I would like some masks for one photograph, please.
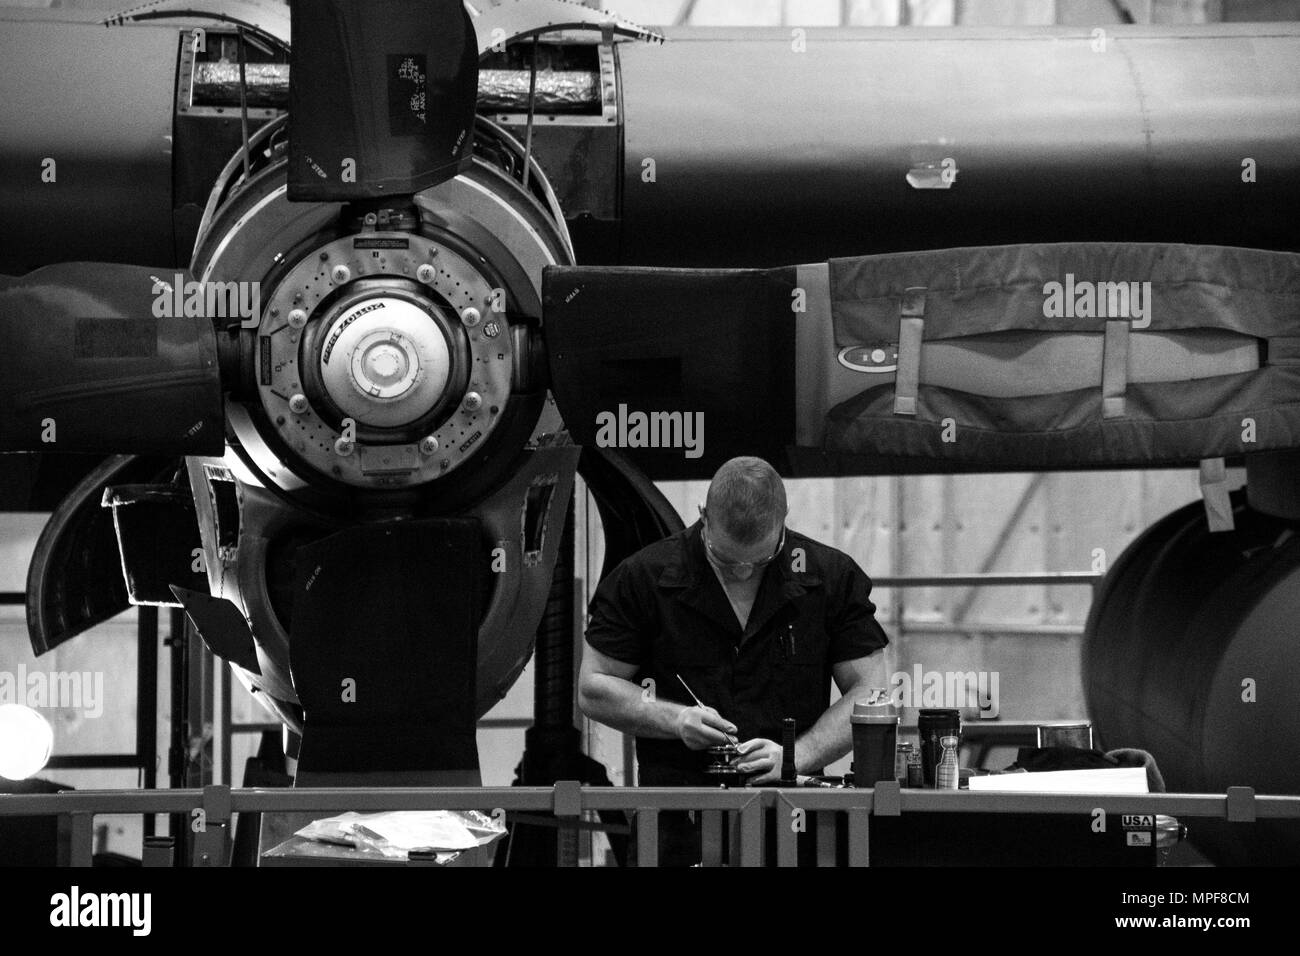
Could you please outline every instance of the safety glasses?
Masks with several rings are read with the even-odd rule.
[[[755,571],[764,568],[777,558],[783,550],[785,535],[785,529],[783,525],[778,543],[773,553],[768,557],[755,562],[733,562],[727,561],[720,557],[710,544],[708,529],[708,520],[704,510],[700,508],[700,513],[704,523],[704,532],[703,536],[706,552],[710,560],[719,570],[738,573],[749,571]]]

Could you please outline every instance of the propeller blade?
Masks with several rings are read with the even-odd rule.
[[[131,607],[111,508],[101,506],[105,488],[115,484],[153,481],[177,469],[176,460],[117,455],[100,462],[68,495],[53,512],[37,541],[29,568],[26,588],[29,635],[35,655],[41,655]]]
[[[788,320],[795,270],[674,270],[643,268],[547,268],[544,278],[544,325],[553,392],[567,428],[580,445],[620,449],[654,480],[708,479],[722,462],[737,455],[758,455],[778,464],[795,437],[794,323]],[[654,426],[657,440],[650,444],[649,427]]]
[[[505,43],[515,39],[556,31],[590,30],[651,43],[664,43],[662,32],[641,26],[610,11],[605,11],[569,0],[467,0],[465,6],[471,15],[480,55],[484,55],[493,49],[502,49]]]
[[[351,201],[409,195],[452,178],[471,164],[478,76],[477,40],[469,15],[460,0],[369,0],[365,5],[348,0],[295,0],[292,9],[288,199],[292,201]]]
[[[143,267],[103,263],[64,263],[41,268],[19,278],[0,278],[0,451],[190,455],[220,455],[224,451],[223,412],[215,334],[211,318],[186,314],[184,292],[196,291],[180,273]],[[200,304],[193,296],[194,311],[207,312]]]
[[[254,674],[262,674],[256,650],[256,641],[243,614],[233,602],[227,599],[212,596],[206,592],[171,584],[171,589],[205,644],[214,655]]]
[[[149,0],[143,3],[135,3],[106,17],[102,22],[108,28],[132,22],[185,19],[215,20],[241,26],[255,35],[272,42],[287,42],[290,33],[289,11],[285,5],[278,3],[269,4],[255,0],[221,0],[220,9],[202,9],[206,4],[192,0]]]

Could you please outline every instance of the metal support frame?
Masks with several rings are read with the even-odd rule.
[[[1092,585],[1105,576],[1102,572],[1068,572],[1012,573],[951,574],[923,576],[882,576],[871,579],[875,587],[950,587],[1048,585]]]
[[[1044,585],[1051,587],[1072,586],[1090,586],[1095,594],[1105,575],[1097,572],[1068,571],[1064,572],[1020,573],[986,572],[972,574],[894,575],[872,577],[874,588],[895,588],[900,589],[930,587],[945,588],[970,588],[973,595],[974,589],[985,587]],[[953,622],[907,626],[903,619],[902,600],[895,600],[892,624],[900,636],[909,633],[956,633],[960,634],[987,633],[1034,636],[1074,636],[1083,634],[1083,628],[1073,625],[1051,624],[1028,625],[1016,623],[982,623],[975,629],[959,620],[955,612]],[[964,615],[970,603],[964,600],[959,612]]]
[[[137,669],[135,750],[131,753],[53,755],[46,765],[48,770],[115,769],[137,769],[142,785],[146,790],[157,787],[157,678],[159,633],[157,607],[140,605],[137,609]],[[0,592],[0,605],[23,606],[27,603],[24,592]],[[152,815],[144,815],[143,832],[146,839],[154,836],[156,823]],[[93,816],[88,816],[83,820],[76,820],[77,833],[87,826],[93,835]]]
[[[718,819],[718,824],[706,823],[706,831],[716,834],[723,813],[733,814],[739,829],[739,866],[759,866],[763,859],[762,817],[768,810],[778,812],[777,853],[780,865],[794,865],[798,835],[788,824],[795,810],[821,813],[815,835],[820,865],[835,865],[832,815],[848,815],[850,867],[870,865],[869,817],[915,813],[1074,814],[1089,816],[1099,807],[1109,814],[1166,814],[1179,817],[1224,820],[1247,827],[1257,820],[1300,820],[1300,796],[1258,795],[1249,787],[1232,787],[1224,794],[1077,794],[1009,793],[899,789],[896,784],[861,790],[750,788],[744,789],[584,787],[570,780],[550,787],[440,788],[307,788],[287,790],[232,789],[222,786],[176,790],[81,792],[0,796],[0,816],[58,815],[66,865],[91,865],[95,815],[171,813],[189,819],[196,808],[205,810],[207,832],[197,834],[200,854],[208,854],[207,865],[224,865],[229,848],[219,824],[238,812],[331,814],[347,810],[360,812],[437,809],[551,813],[572,818],[604,809],[634,812],[639,866],[657,865],[658,814],[666,810],[695,810]],[[167,838],[154,838],[145,846],[149,865],[167,865],[176,861]],[[706,864],[719,858],[714,845],[710,844]],[[563,857],[562,865],[578,866],[577,857]]]
[[[150,789],[157,787],[157,731],[159,638],[157,618],[157,608],[140,606],[137,610],[137,687],[136,754],[141,766],[143,788]],[[156,829],[156,819],[147,815],[143,822],[143,834],[146,839],[153,837]]]

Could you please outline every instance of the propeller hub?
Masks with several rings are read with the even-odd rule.
[[[359,372],[354,371],[359,383],[369,379],[374,383],[369,387],[375,390],[390,388],[396,385],[404,389],[408,387],[411,377],[406,373],[414,370],[409,354],[405,349],[395,347],[391,342],[385,341],[370,345],[366,350],[361,362],[362,367]]]
[[[320,355],[320,373],[326,392],[342,412],[366,427],[397,428],[410,424],[428,413],[444,395],[451,374],[451,349],[443,329],[425,309],[405,298],[381,294],[353,298],[337,309],[328,324]]]
[[[466,327],[460,318],[467,309],[489,310],[494,300],[494,287],[473,261],[431,237],[404,232],[379,232],[345,236],[305,252],[275,285],[259,328],[257,367],[259,389],[268,415],[289,447],[308,464],[338,480],[361,486],[396,486],[430,480],[467,459],[494,428],[511,396],[513,341],[500,334],[501,318],[491,330]],[[471,408],[463,401],[471,391],[483,395],[480,404]],[[299,325],[285,319],[297,308],[307,316]],[[432,450],[421,451],[418,443],[429,436],[437,440]],[[301,394],[307,407],[296,409],[288,398]]]
[[[572,260],[558,207],[541,209],[510,181],[480,162],[446,183],[413,196],[410,229],[374,221],[338,235],[340,210],[327,205],[289,204],[283,179],[269,178],[219,210],[193,266],[205,282],[258,276],[265,288],[259,325],[241,335],[238,368],[240,400],[228,404],[231,427],[262,477],[288,491],[333,497],[339,484],[385,492],[439,481],[475,462],[465,481],[491,481],[485,449],[506,450],[527,441],[527,426],[545,407],[528,348],[532,340],[515,316],[541,316],[539,279],[545,266]],[[290,250],[268,267],[267,248]],[[256,389],[261,409],[247,403],[248,389]],[[300,411],[290,401],[299,394],[307,401]]]

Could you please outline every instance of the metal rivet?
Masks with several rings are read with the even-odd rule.
[[[305,395],[299,393],[294,395],[290,398],[289,405],[291,410],[296,414],[303,414],[307,412],[310,406],[308,400]]]
[[[466,394],[463,402],[463,406],[466,410],[475,411],[482,407],[483,399],[479,393],[471,391]]]
[[[291,327],[296,329],[300,329],[304,327],[307,321],[307,312],[299,307],[291,310],[288,316],[288,322]]]
[[[871,362],[879,364],[883,364],[887,355],[884,350],[878,348],[871,351]]]
[[[461,319],[464,325],[471,328],[477,326],[481,319],[481,314],[477,308],[470,306],[463,310],[461,314]]]
[[[416,272],[416,276],[419,281],[426,284],[431,284],[436,276],[436,269],[431,265],[426,263],[419,266]]]
[[[427,436],[419,442],[419,450],[422,454],[429,455],[435,454],[439,447],[439,440],[434,436]]]
[[[342,457],[346,457],[351,455],[355,448],[354,442],[341,437],[334,442],[334,450],[336,454]]]
[[[347,266],[339,264],[333,267],[331,271],[331,278],[337,284],[343,284],[349,281],[351,277],[351,273]]]

